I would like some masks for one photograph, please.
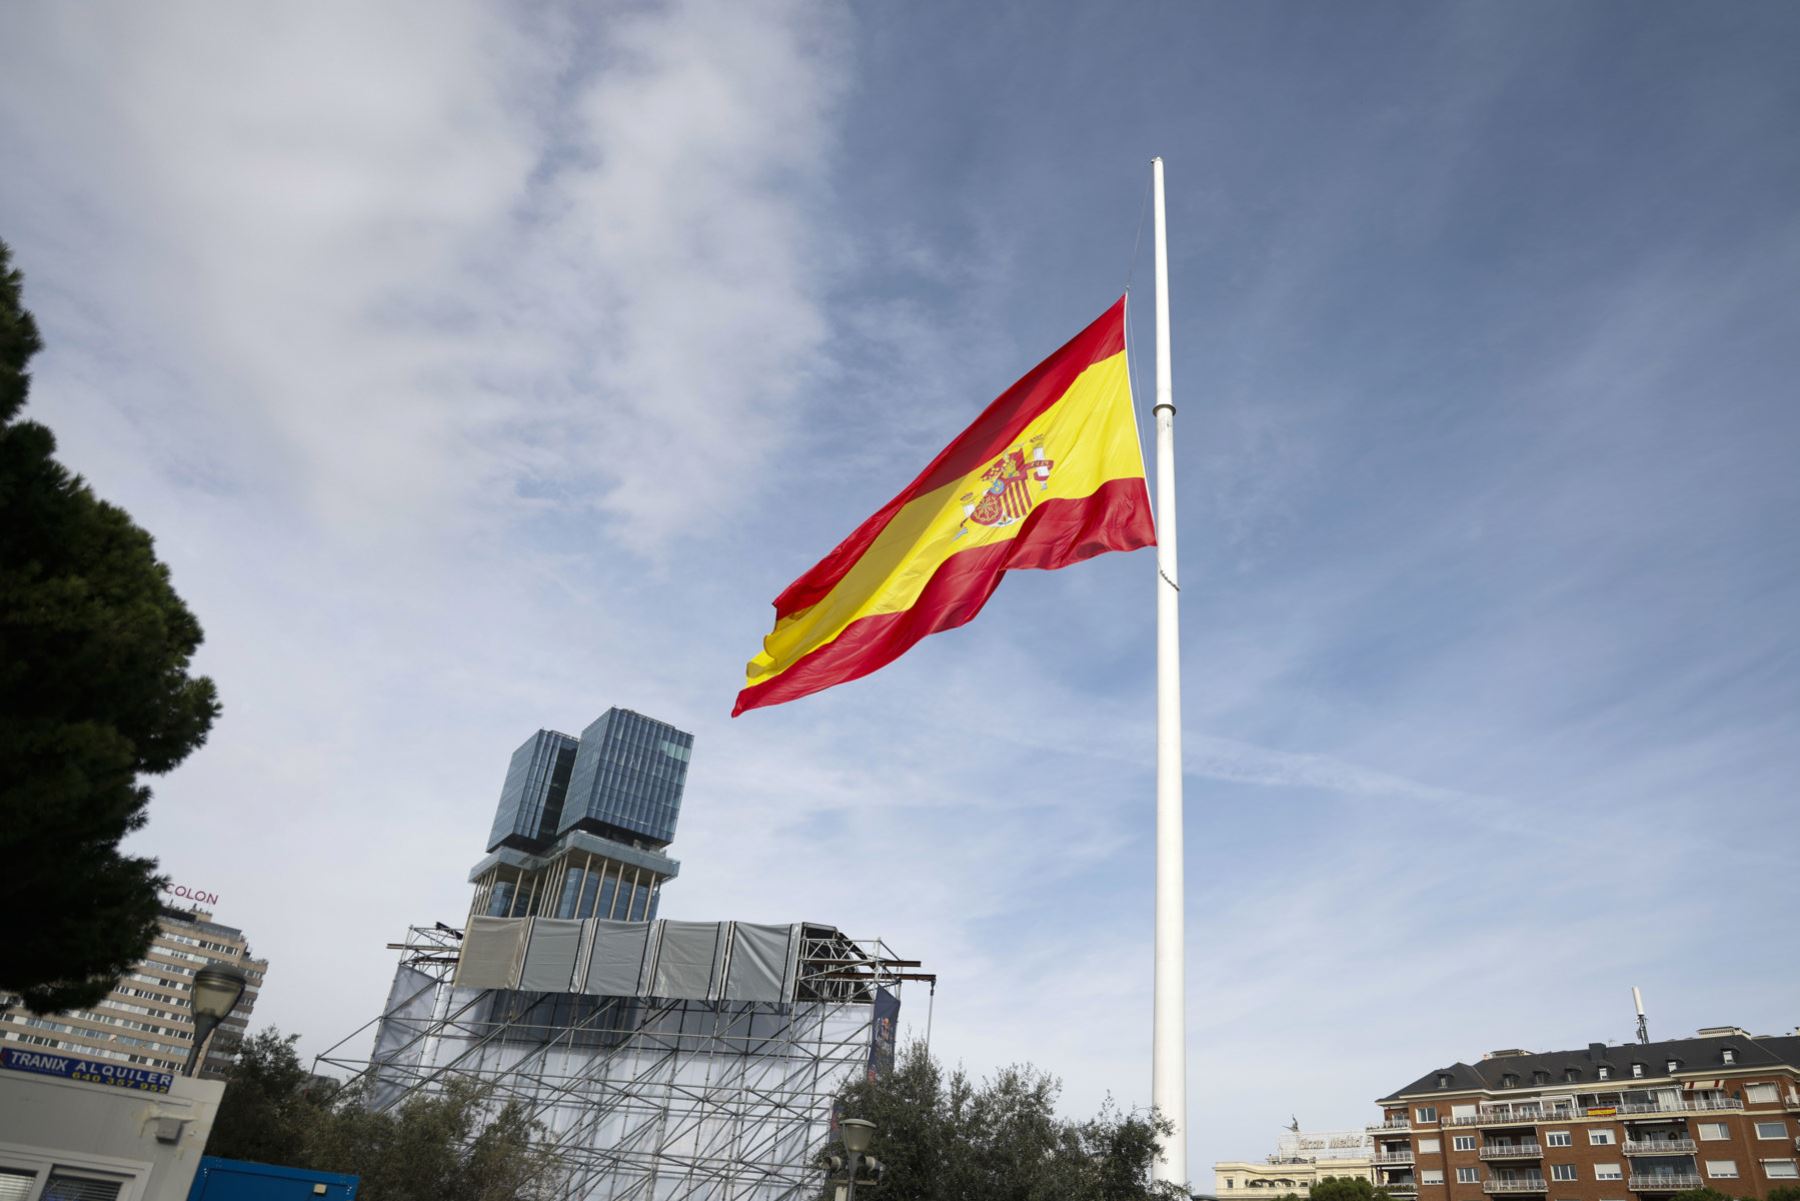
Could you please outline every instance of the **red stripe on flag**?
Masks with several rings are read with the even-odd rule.
[[[1124,297],[1093,323],[1006,390],[910,484],[777,597],[774,603],[778,619],[821,602],[875,540],[881,531],[906,503],[925,493],[957,481],[1011,447],[1025,431],[1026,426],[1063,396],[1087,367],[1120,352],[1124,346]]]
[[[926,636],[967,623],[978,614],[1009,569],[1057,569],[1108,551],[1128,551],[1155,544],[1146,484],[1142,477],[1107,481],[1090,497],[1045,500],[1027,516],[1017,537],[953,554],[941,564],[912,606],[906,610],[867,617],[849,624],[835,640],[808,654],[780,674],[739,692],[732,716],[754,708],[788,701],[864,676],[889,663]]]

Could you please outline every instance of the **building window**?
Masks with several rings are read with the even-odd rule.
[[[1725,1123],[1702,1122],[1697,1124],[1699,1138],[1703,1141],[1720,1141],[1725,1140],[1729,1137],[1727,1127]]]
[[[1512,1073],[1507,1073],[1502,1075],[1502,1088],[1510,1089],[1518,1086],[1519,1079],[1517,1075]]]
[[[1748,1085],[1745,1090],[1747,1103],[1753,1104],[1764,1103],[1773,1103],[1777,1101],[1778,1095],[1776,1086],[1771,1083],[1759,1083]]]
[[[1735,1064],[1736,1060],[1735,1055],[1735,1050],[1732,1048],[1724,1048],[1721,1052],[1721,1062],[1727,1065]]]
[[[1778,1140],[1786,1137],[1786,1124],[1781,1121],[1760,1121],[1755,1124],[1756,1137],[1760,1140]]]
[[[1594,1167],[1596,1180],[1603,1181],[1614,1181],[1623,1179],[1621,1165],[1617,1163],[1596,1163]]]
[[[1425,1169],[1420,1172],[1420,1183],[1430,1185],[1442,1185],[1444,1181],[1443,1171],[1436,1169]]]
[[[1592,1129],[1588,1131],[1590,1145],[1597,1146],[1614,1145],[1614,1133],[1609,1129]]]
[[[1603,1080],[1610,1079],[1611,1075],[1611,1067],[1607,1065],[1601,1065],[1596,1068],[1597,1078]]]
[[[1766,1176],[1773,1179],[1791,1179],[1800,1178],[1800,1174],[1796,1170],[1796,1161],[1790,1159],[1786,1160],[1763,1160],[1763,1166]]]
[[[1578,1069],[1573,1067],[1567,1067],[1564,1071],[1564,1078],[1566,1082],[1577,1082],[1580,1078],[1580,1073]]]
[[[1440,1152],[1441,1146],[1439,1138],[1423,1138],[1418,1141],[1417,1150],[1418,1154],[1436,1154]]]
[[[1666,1061],[1666,1069],[1669,1074],[1673,1074],[1680,1070],[1681,1061],[1675,1058],[1671,1058]]]
[[[1552,1179],[1558,1181],[1572,1181],[1577,1179],[1577,1172],[1575,1164],[1552,1164]]]
[[[1546,1133],[1546,1145],[1553,1147],[1568,1147],[1572,1145],[1572,1139],[1571,1132],[1567,1130],[1553,1130]]]
[[[1439,1073],[1437,1076],[1437,1088],[1442,1089],[1447,1089],[1450,1085],[1452,1076],[1448,1073]]]
[[[1438,1114],[1435,1106],[1420,1106],[1416,1111],[1416,1119],[1422,1123],[1428,1123],[1437,1121]]]
[[[1706,1160],[1706,1172],[1708,1177],[1714,1179],[1737,1179],[1739,1174],[1735,1160]]]
[[[1645,1065],[1640,1062],[1633,1062],[1631,1066],[1631,1075],[1635,1078],[1642,1078],[1645,1074]]]
[[[1476,1149],[1476,1135],[1454,1135],[1453,1140],[1453,1150],[1460,1151],[1472,1151]]]
[[[1458,1184],[1472,1184],[1478,1181],[1477,1169],[1473,1167],[1458,1167],[1456,1171]]]
[[[82,1175],[69,1175],[67,1169],[59,1167],[51,1171],[45,1183],[42,1196],[58,1198],[78,1198],[82,1201],[112,1201],[119,1196],[121,1187],[132,1181],[119,1179],[103,1179]]]

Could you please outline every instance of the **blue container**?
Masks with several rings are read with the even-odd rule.
[[[206,1156],[201,1159],[187,1201],[313,1201],[317,1198],[326,1198],[330,1201],[354,1201],[358,1193],[359,1176],[314,1171]]]

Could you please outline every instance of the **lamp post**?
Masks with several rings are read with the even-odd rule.
[[[194,1077],[205,1044],[221,1021],[234,1009],[246,989],[247,977],[237,969],[220,965],[211,965],[195,972],[189,1000],[193,1009],[194,1039],[182,1074]]]
[[[839,1193],[847,1201],[855,1201],[857,1178],[859,1170],[865,1164],[878,1175],[881,1166],[878,1160],[865,1156],[871,1145],[876,1126],[871,1120],[857,1118],[845,1118],[840,1121],[840,1133],[846,1154],[841,1163],[845,1170],[844,1180],[845,1186]],[[832,1159],[832,1167],[839,1166],[840,1160],[835,1155]]]

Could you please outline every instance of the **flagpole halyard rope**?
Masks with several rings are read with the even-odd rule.
[[[1128,294],[1130,292],[1141,245],[1141,237],[1153,190],[1153,182],[1147,180],[1143,194],[1133,244],[1131,256],[1129,261],[1124,291]]]

